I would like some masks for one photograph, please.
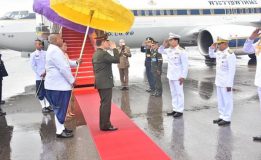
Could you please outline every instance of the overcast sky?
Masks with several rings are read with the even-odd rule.
[[[1,7],[0,12],[0,16],[1,16],[5,13],[10,11],[21,10],[27,10],[32,11],[33,0],[0,0],[0,5]]]

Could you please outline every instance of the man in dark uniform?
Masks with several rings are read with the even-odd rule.
[[[146,73],[149,84],[149,86],[150,88],[145,91],[149,92],[154,92],[155,88],[155,80],[153,74],[151,70],[151,45],[154,40],[153,38],[149,37],[147,37],[145,41],[141,47],[141,52],[145,52],[145,61]]]
[[[118,128],[113,127],[113,126],[110,121],[111,109],[112,89],[114,85],[113,83],[112,64],[113,63],[119,63],[119,53],[114,42],[107,40],[108,36],[105,34],[101,35],[98,35],[96,39],[96,43],[97,49],[93,56],[92,63],[93,61],[93,66],[95,78],[95,88],[97,88],[100,96],[100,103],[101,101],[100,108],[100,120],[99,124],[100,130],[105,131],[114,131],[118,129]],[[112,56],[105,50],[108,50],[112,48],[114,56]]]
[[[153,75],[155,79],[155,91],[150,95],[157,97],[161,97],[162,95],[162,84],[161,79],[162,69],[162,65],[163,61],[162,56],[158,51],[159,45],[158,47],[158,42],[154,41],[153,40],[151,47],[151,68]]]
[[[3,77],[9,76],[8,75],[8,74],[5,68],[4,63],[1,58],[2,55],[0,53],[0,116],[6,115],[6,112],[3,112],[2,107],[1,109],[1,105],[5,103],[6,102],[2,100],[2,83]]]

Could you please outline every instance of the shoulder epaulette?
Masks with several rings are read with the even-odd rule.
[[[229,54],[233,54],[233,51],[229,49],[228,52]]]
[[[179,46],[180,51],[181,50],[183,50],[185,49]]]

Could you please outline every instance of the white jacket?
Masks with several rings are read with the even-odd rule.
[[[188,73],[188,56],[184,49],[179,46],[178,46],[174,48],[170,48],[164,49],[163,45],[162,47],[161,45],[158,50],[159,53],[168,55],[167,56],[168,63],[167,78],[170,80],[178,80],[181,78],[186,78]]]
[[[46,57],[46,51],[42,50],[41,51],[38,50],[34,51],[34,52],[30,54],[30,62],[32,70],[34,71],[36,80],[41,80],[42,78],[43,77],[39,77],[44,73],[45,73],[45,69]]]
[[[72,88],[72,84],[73,84],[75,80],[71,72],[70,66],[66,57],[60,48],[57,46],[50,44],[47,51],[46,56],[46,70],[45,85],[45,89],[51,90],[66,91],[71,90]]]
[[[228,48],[223,51],[219,51],[215,52],[215,49],[209,48],[209,54],[210,58],[216,58],[216,77],[215,82],[216,86],[223,87],[233,87],[234,82],[234,78],[236,69],[236,57],[234,53],[229,50],[229,48]]]
[[[259,87],[261,87],[261,54],[260,56],[261,52],[261,48],[258,47],[261,47],[260,40],[254,44],[254,40],[252,40],[248,39],[244,44],[244,48],[243,46],[244,51],[250,54],[256,53],[256,57],[257,63],[256,68],[255,81],[255,85]]]

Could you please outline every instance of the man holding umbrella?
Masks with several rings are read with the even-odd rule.
[[[96,43],[97,49],[93,56],[92,63],[93,61],[93,66],[95,77],[95,88],[97,88],[100,96],[101,101],[100,108],[100,120],[99,127],[100,125],[100,130],[105,131],[114,131],[118,129],[118,128],[113,127],[110,121],[111,108],[112,90],[113,85],[114,87],[113,80],[112,67],[112,63],[119,63],[119,56],[120,56],[115,43],[108,40],[108,36],[105,34],[101,35],[98,35],[96,39]],[[108,50],[112,48],[114,56],[112,56],[105,50]]]
[[[34,70],[36,81],[36,95],[37,95],[39,100],[42,107],[42,112],[44,113],[48,113],[52,111],[52,110],[50,107],[50,105],[46,97],[46,91],[44,87],[44,78],[46,74],[45,69],[46,55],[46,51],[43,50],[43,44],[41,40],[35,40],[35,46],[36,50],[30,55],[30,61],[33,72]]]

